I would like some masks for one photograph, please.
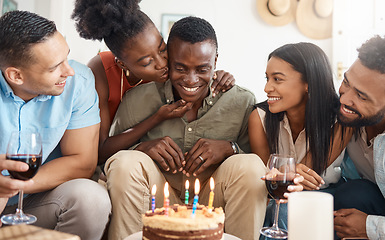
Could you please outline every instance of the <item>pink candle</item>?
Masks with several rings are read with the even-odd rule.
[[[164,188],[164,203],[165,215],[168,216],[169,214],[169,195],[168,184],[166,181]]]

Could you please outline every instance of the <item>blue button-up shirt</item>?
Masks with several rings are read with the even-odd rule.
[[[39,132],[42,136],[43,152],[43,163],[61,156],[60,149],[58,145],[64,133],[68,129],[77,129],[86,127],[100,123],[98,100],[98,96],[95,89],[95,81],[92,71],[84,65],[74,61],[69,61],[70,66],[74,69],[75,75],[67,78],[63,93],[57,96],[40,95],[27,102],[15,95],[0,71],[0,154],[5,154],[10,135],[12,131],[27,130]]]

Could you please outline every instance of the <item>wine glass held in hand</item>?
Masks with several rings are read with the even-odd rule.
[[[8,171],[13,178],[21,180],[28,180],[32,178],[36,174],[38,170],[41,165],[42,159],[42,143],[40,134],[35,132],[23,131],[16,132],[12,132],[8,145],[7,150],[6,157],[8,160],[19,161],[28,164],[29,168],[26,172]],[[19,189],[19,198],[18,207],[15,214],[10,214],[2,216],[1,221],[5,224],[9,225],[24,224],[30,224],[34,223],[38,219],[34,216],[29,214],[24,214],[22,209],[23,205],[23,189]]]
[[[296,163],[293,157],[275,154],[271,154],[267,165],[270,171],[266,174],[265,179],[266,186],[270,196],[275,200],[276,204],[276,209],[275,214],[274,223],[272,227],[266,227],[261,229],[260,232],[263,235],[271,238],[280,239],[287,239],[287,231],[278,228],[278,220],[280,199],[284,199],[284,193],[287,192],[287,187],[290,185],[294,185],[294,180],[296,172]]]

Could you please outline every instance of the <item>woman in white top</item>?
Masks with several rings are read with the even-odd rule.
[[[297,161],[297,172],[304,177],[303,186],[305,190],[317,190],[339,180],[341,174],[334,169],[334,165],[339,165],[342,160],[342,153],[352,134],[336,123],[337,114],[339,107],[339,99],[334,88],[332,71],[327,57],[323,51],[315,45],[310,43],[297,43],[285,45],[273,51],[269,56],[265,74],[267,81],[264,89],[267,94],[268,100],[257,104],[255,109],[249,117],[249,138],[252,152],[257,153],[266,164],[271,153],[287,154],[295,157]],[[287,229],[287,204],[282,204],[279,210],[279,217],[278,224],[280,228]],[[274,206],[271,200],[267,208],[264,226],[271,226],[273,220]],[[269,239],[262,236],[260,239]]]
[[[266,164],[270,153],[288,154],[294,156],[299,164],[297,166],[297,172],[306,178],[302,183],[306,190],[316,190],[326,183],[337,182],[341,174],[335,169],[335,165],[339,166],[342,160],[340,155],[343,151],[351,136],[351,129],[344,129],[335,121],[339,107],[339,99],[334,88],[332,70],[326,54],[316,45],[309,43],[286,44],[275,50],[269,55],[266,70],[266,77],[267,81],[264,89],[267,94],[268,100],[264,102],[257,104],[249,119],[249,137],[252,151],[261,157]]]

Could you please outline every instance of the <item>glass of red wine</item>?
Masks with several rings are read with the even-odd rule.
[[[269,160],[267,164],[269,171],[265,177],[265,182],[269,195],[275,200],[276,206],[274,222],[272,227],[265,227],[260,230],[260,233],[265,236],[270,238],[281,239],[286,239],[288,235],[286,231],[278,227],[278,217],[279,213],[280,199],[284,199],[284,193],[287,192],[287,187],[294,184],[294,179],[296,172],[296,163],[294,158],[289,156],[275,154],[271,154]]]
[[[6,157],[9,160],[24,162],[28,164],[29,168],[26,172],[8,171],[12,178],[22,180],[28,180],[32,178],[36,174],[38,170],[41,165],[42,159],[42,142],[40,134],[35,132],[25,131],[19,131],[15,132],[12,132],[7,148]],[[19,189],[19,194],[18,207],[15,214],[10,214],[2,216],[1,219],[2,223],[7,225],[26,224],[30,224],[34,223],[38,219],[34,216],[29,214],[24,214],[23,209],[23,189]]]

